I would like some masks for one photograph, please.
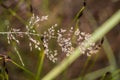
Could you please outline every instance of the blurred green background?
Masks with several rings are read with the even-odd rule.
[[[25,25],[28,21],[32,13],[39,16],[48,15],[48,21],[39,24],[41,25],[35,29],[38,31],[36,32],[41,33],[52,25],[57,23],[59,28],[64,28],[69,29],[70,27],[75,25],[76,24],[72,22],[76,15],[82,7],[83,5],[83,0],[0,0],[0,32],[4,32],[8,31],[7,26],[9,25],[10,27],[20,29],[21,31],[25,31]],[[99,53],[95,54],[90,57],[88,57],[85,55],[80,56],[75,62],[71,64],[71,66],[61,74],[57,77],[56,78],[55,80],[82,80],[78,77],[82,76],[87,78],[85,79],[86,80],[91,80],[87,77],[91,77],[94,80],[110,80],[108,79],[103,79],[107,74],[108,76],[113,72],[120,70],[120,23],[105,36],[104,41],[102,48]],[[80,17],[78,26],[81,31],[92,33],[95,29],[103,23],[118,10],[120,9],[120,0],[87,0],[86,2],[87,4],[82,16]],[[29,41],[26,37],[22,38],[18,38],[20,39],[20,44],[14,44],[8,45],[6,35],[0,35],[0,54],[2,54],[9,55],[16,63],[21,65],[19,58],[14,49],[16,46],[22,58],[26,68],[34,73],[36,73],[36,72],[38,65],[38,59],[39,51],[35,49],[32,51],[29,50],[28,41]],[[8,70],[8,72],[9,80],[30,80],[30,76],[18,67],[13,64],[10,62],[6,62],[6,66]],[[60,57],[60,61],[56,63],[52,63],[45,55],[45,57],[41,74],[41,77],[45,76],[48,72],[58,64],[63,59],[64,55],[62,55],[58,57]],[[54,44],[50,46],[54,48]],[[1,68],[5,68],[1,65],[0,64]],[[113,66],[112,69],[108,67]],[[120,72],[117,74],[120,75]],[[1,74],[3,74],[2,71]],[[100,71],[97,70],[102,70]],[[99,71],[97,72],[94,71]]]

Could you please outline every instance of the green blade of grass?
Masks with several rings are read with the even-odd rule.
[[[39,80],[40,79],[40,75],[42,70],[44,59],[44,50],[42,50],[40,54],[40,57],[38,58],[40,58],[38,67],[36,76],[36,80]]]
[[[25,65],[21,56],[19,52],[15,46],[14,47],[15,52],[16,50],[16,54],[17,54],[22,65],[22,66],[26,66]]]
[[[34,78],[36,76],[33,74],[34,73],[30,71],[24,67],[16,63],[15,61],[11,60],[11,62],[19,68],[26,72],[27,73]]]
[[[87,48],[91,42],[95,42],[100,39],[113,28],[116,27],[114,26],[120,22],[120,10],[118,10],[113,16],[102,25],[101,26],[100,28],[95,31],[92,35],[92,36],[87,43],[86,41],[85,44],[85,48]],[[64,70],[72,63],[81,55],[80,51],[81,52],[78,47],[77,47],[73,53],[71,54],[75,54],[70,56],[71,57],[66,58],[58,65],[52,70],[44,77],[43,78],[42,80],[52,80],[57,76]]]
[[[114,54],[113,53],[112,48],[111,48],[109,43],[108,42],[106,38],[103,39],[105,39],[104,42],[103,47],[108,59],[110,64],[112,67],[111,71],[115,71],[113,70],[117,69],[117,66]]]
[[[103,68],[99,70],[89,73],[85,76],[83,80],[94,80],[102,75],[107,72],[109,72],[109,71],[112,67],[113,66],[109,66],[104,68]],[[79,80],[78,78],[77,80]]]

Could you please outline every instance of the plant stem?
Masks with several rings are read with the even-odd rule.
[[[34,74],[33,73],[22,66],[16,63],[15,61],[11,60],[10,60],[12,63],[18,67],[23,70],[34,78]]]
[[[40,58],[38,67],[37,71],[38,69],[36,76],[36,80],[40,80],[40,76],[42,69],[42,67],[44,59],[44,51],[43,49],[39,55],[41,56],[39,56]]]
[[[36,33],[26,32],[28,31],[24,32],[0,32],[0,34],[23,34],[28,35],[26,34],[37,36],[43,36],[41,35]]]
[[[84,80],[94,80],[104,74],[104,73],[109,72],[109,71],[112,67],[113,66],[109,66],[104,68],[103,68],[99,70],[89,73],[84,77]],[[78,78],[77,80],[79,80]]]

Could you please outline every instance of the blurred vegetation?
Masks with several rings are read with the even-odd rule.
[[[63,28],[68,29],[72,26],[76,28],[78,28],[82,31],[90,33],[92,33],[99,28],[100,24],[101,25],[112,16],[115,12],[120,11],[120,0],[88,0],[86,2],[86,6],[83,6],[84,0],[74,0],[76,1],[70,0],[0,0],[0,32],[5,32],[9,30],[8,26],[25,31],[25,27],[33,13],[38,16],[49,15],[48,21],[42,23],[41,22],[39,27],[38,27],[34,29],[38,32],[36,33],[41,33],[52,25],[57,23],[58,24],[58,28]],[[104,41],[102,46],[102,50],[101,48],[99,52],[100,53],[94,54],[90,57],[89,57],[85,55],[77,56],[78,58],[75,60],[70,62],[69,67],[68,64],[66,68],[60,75],[54,74],[56,75],[53,80],[119,80],[120,78],[120,45],[119,47],[120,41],[120,16],[118,16],[119,20],[118,24],[113,23],[114,25],[110,25],[112,24],[112,22],[108,23],[109,25],[113,26],[114,28],[104,36]],[[63,62],[62,66],[66,66],[67,62],[64,65],[63,59],[64,57],[67,61],[69,58],[65,58],[63,54],[59,56],[60,60],[56,63],[53,63],[44,55],[43,50],[39,51],[35,49],[33,51],[29,51],[28,40],[25,36],[25,38],[20,38],[20,43],[22,43],[18,45],[13,42],[10,46],[7,42],[7,39],[5,35],[0,35],[0,55],[6,55],[3,57],[0,56],[0,80],[42,80],[42,78],[45,78],[48,73],[57,65],[60,65],[61,62]],[[4,57],[9,56],[12,61],[5,61]],[[103,33],[104,29],[99,32],[98,35]],[[23,64],[26,66],[23,66],[20,57],[22,58]],[[54,43],[51,47],[56,47]],[[58,68],[58,70],[62,71],[62,70]],[[8,74],[6,70],[6,68],[8,70]],[[52,80],[48,78],[47,80]],[[79,50],[77,53],[79,54]],[[102,35],[101,38],[103,37]],[[19,53],[16,52],[18,51]]]

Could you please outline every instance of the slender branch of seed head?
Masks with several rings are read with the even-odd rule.
[[[27,32],[0,32],[0,34],[24,34],[28,35],[26,34],[33,35],[40,36],[40,34],[33,33]]]

